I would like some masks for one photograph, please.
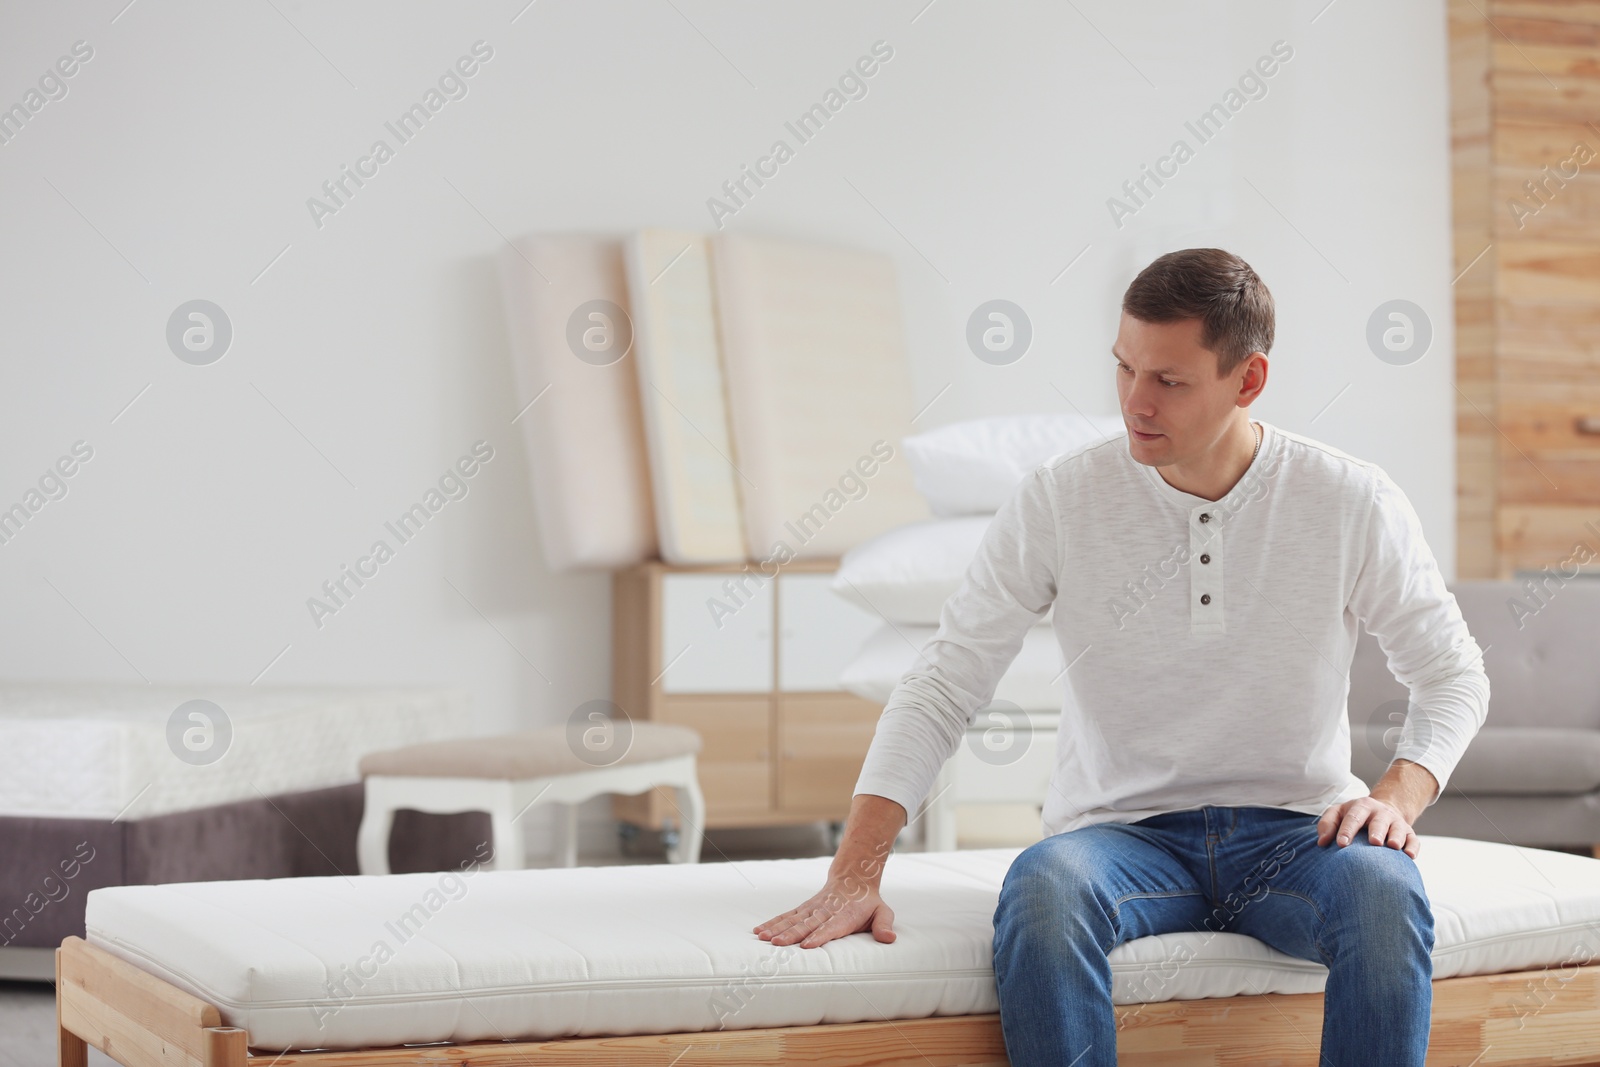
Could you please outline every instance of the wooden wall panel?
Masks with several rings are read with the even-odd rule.
[[[1576,24],[1600,25],[1600,0],[1501,0],[1493,4],[1493,13],[1497,23],[1507,18],[1558,20]]]
[[[1600,375],[1600,305],[1520,300],[1505,303],[1497,309],[1499,360],[1511,380],[1535,380],[1579,383],[1593,380]]]
[[[1490,250],[1456,285],[1458,422],[1458,577],[1509,578],[1518,569],[1537,570],[1570,560],[1575,543],[1598,535],[1588,524],[1600,516],[1600,0],[1450,0],[1454,220],[1458,272],[1485,246]]]
[[[1587,568],[1594,567],[1594,558],[1600,554],[1600,506],[1530,506],[1508,505],[1499,510],[1499,535],[1509,569],[1541,570],[1547,567],[1563,571],[1570,576],[1572,564],[1587,564]]]
[[[1496,256],[1492,240],[1492,202],[1490,194],[1492,150],[1489,68],[1491,29],[1477,0],[1449,0],[1447,10],[1450,50],[1450,103],[1455,281],[1457,415],[1457,577],[1464,578],[1490,577],[1498,566],[1495,507],[1498,446],[1494,423],[1495,290]]]
[[[1499,263],[1498,292],[1502,298],[1515,301],[1520,300],[1595,303],[1600,300],[1600,247],[1591,242],[1544,240],[1502,235],[1497,244]]]

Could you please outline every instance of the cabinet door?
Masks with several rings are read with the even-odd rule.
[[[829,587],[834,575],[827,573],[792,573],[778,576],[779,647],[778,658],[778,689],[789,692],[838,691],[841,673],[883,619],[843,599]]]
[[[697,758],[697,776],[705,799],[708,821],[722,815],[766,812],[772,809],[772,762],[770,758],[771,697],[677,697],[664,698],[659,721],[691,727],[701,734],[703,747]]]
[[[773,588],[770,580],[759,586],[747,580],[741,588],[738,575],[719,573],[671,573],[662,575],[662,688],[665,693],[768,693],[774,680],[773,625]],[[725,586],[732,580],[733,592]]]
[[[781,694],[778,699],[778,803],[780,810],[824,818],[844,818],[849,813],[854,787],[882,710],[880,705],[845,693]]]

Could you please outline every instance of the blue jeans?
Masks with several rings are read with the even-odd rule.
[[[1161,933],[1218,931],[1246,934],[1290,956],[1320,962],[1327,967],[1321,1045],[1322,1067],[1422,1067],[1429,1039],[1432,998],[1433,915],[1415,861],[1403,851],[1371,843],[1365,826],[1348,845],[1317,845],[1317,815],[1267,807],[1206,806],[1131,822],[1094,824],[1046,838],[1021,852],[1004,878],[994,918],[993,956],[1005,1046],[1013,1067],[1115,1067],[1118,1052],[1109,952],[1124,941]],[[1158,977],[1140,998],[1161,1000]]]

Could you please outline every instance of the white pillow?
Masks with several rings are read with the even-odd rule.
[[[847,600],[889,621],[937,625],[944,602],[955,592],[972,561],[993,516],[979,515],[956,518],[925,520],[901,525],[857,545],[843,555],[830,587]]]
[[[992,417],[963,421],[904,438],[902,444],[916,486],[928,502],[933,515],[944,517],[995,513],[1026,476],[1048,458],[1127,432],[1121,416],[1083,416],[1073,412]]]

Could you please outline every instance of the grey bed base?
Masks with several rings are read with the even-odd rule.
[[[67,936],[84,936],[84,900],[91,889],[116,885],[348,874],[356,873],[356,836],[362,815],[363,787],[353,784],[250,800],[136,820],[0,816],[0,978],[53,981],[55,950]],[[403,810],[397,813],[390,849],[391,871],[400,872],[450,869],[473,856],[477,843],[489,840],[489,816],[477,812],[435,816]]]

